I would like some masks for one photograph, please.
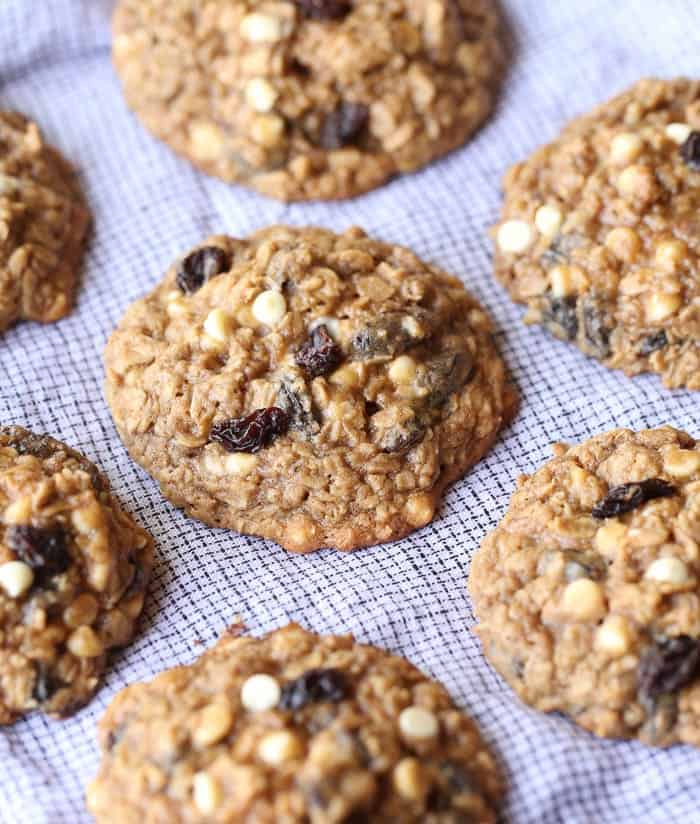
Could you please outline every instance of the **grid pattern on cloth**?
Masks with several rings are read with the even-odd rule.
[[[524,708],[485,662],[469,628],[474,620],[465,586],[470,558],[484,533],[502,516],[517,474],[531,470],[547,457],[552,440],[576,441],[614,426],[647,427],[669,422],[700,434],[697,394],[664,391],[654,376],[630,380],[604,369],[569,347],[521,324],[521,314],[490,276],[490,244],[484,230],[498,216],[500,179],[505,167],[556,134],[563,122],[646,75],[700,74],[700,11],[693,0],[667,0],[662,4],[629,0],[512,0],[504,5],[514,42],[511,68],[496,114],[469,145],[420,173],[397,180],[366,196],[342,203],[283,205],[199,175],[149,136],[126,110],[109,59],[111,0],[0,0],[0,108],[15,108],[37,119],[48,138],[79,166],[96,221],[78,304],[72,315],[55,325],[20,324],[0,341],[0,419],[51,434],[82,450],[106,471],[123,503],[156,536],[158,561],[139,638],[114,660],[103,687],[91,704],[71,720],[59,722],[33,717],[0,731],[0,821],[4,824],[83,824],[83,787],[98,769],[95,724],[116,690],[170,666],[191,661],[239,612],[252,632],[263,632],[293,619],[320,632],[353,632],[359,639],[398,651],[441,680],[476,719],[501,760],[509,783],[503,820],[528,824],[607,824],[699,821],[700,754],[688,746],[659,751],[636,744],[599,741],[560,718],[541,715]],[[357,223],[381,239],[402,243],[459,276],[495,317],[501,349],[522,395],[521,413],[486,459],[449,491],[437,521],[401,542],[348,555],[328,551],[298,558],[269,543],[206,527],[186,518],[162,499],[154,482],[126,457],[103,399],[101,353],[107,336],[129,303],[154,285],[171,261],[209,232],[245,233],[272,222],[324,225],[337,230]]]

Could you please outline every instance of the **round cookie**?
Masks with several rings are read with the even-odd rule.
[[[502,60],[497,12],[491,0],[396,0],[382,4],[371,0],[295,0],[253,3],[242,0],[213,0],[197,11],[188,3],[173,3],[168,0],[121,0],[114,16],[113,58],[129,105],[151,132],[205,172],[282,200],[333,199],[356,195],[379,185],[397,173],[413,171],[462,144],[490,113]]]
[[[643,80],[624,93],[570,124],[556,141],[536,151],[528,160],[511,168],[504,180],[505,202],[500,222],[495,231],[495,272],[514,300],[527,305],[526,322],[541,324],[559,337],[573,342],[586,354],[630,375],[648,371],[659,373],[667,386],[700,389],[700,328],[698,318],[700,247],[696,216],[700,203],[700,82],[690,80]]]
[[[78,453],[48,436],[37,436],[17,426],[0,427],[0,724],[7,724],[35,709],[56,717],[69,716],[89,700],[99,684],[109,650],[128,643],[141,610],[152,563],[152,540],[119,506],[109,489],[109,484],[94,465]]]
[[[214,236],[174,265],[154,292],[131,306],[108,342],[105,354],[107,399],[120,434],[132,457],[157,478],[166,497],[203,522],[273,539],[289,550],[304,552],[328,546],[346,550],[398,538],[432,520],[443,489],[482,457],[514,410],[515,398],[492,340],[490,320],[458,280],[425,263],[407,249],[371,240],[358,228],[339,235],[322,229],[269,227],[244,240]]]
[[[479,621],[476,629],[489,660],[525,702],[545,712],[560,712],[599,736],[633,738],[662,747],[679,742],[700,745],[700,445],[684,432],[667,427],[636,433],[622,428],[596,436],[575,447],[555,446],[555,457],[530,476],[521,477],[504,519],[484,541],[472,564],[469,587]]]
[[[98,824],[137,824],[142,821],[215,822],[346,824],[396,821],[405,824],[486,824],[496,821],[495,808],[503,791],[498,770],[474,723],[454,705],[445,689],[402,658],[375,647],[356,643],[351,636],[317,636],[293,624],[260,638],[226,636],[191,665],[166,671],[150,682],[129,686],[114,698],[99,726],[103,758],[99,774],[87,789],[87,803]]]
[[[45,144],[35,123],[16,113],[0,112],[0,332],[22,318],[46,323],[57,320],[69,312],[73,304],[84,241],[89,225],[89,216],[72,171],[55,150]]]

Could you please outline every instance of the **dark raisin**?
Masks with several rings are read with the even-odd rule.
[[[419,380],[419,385],[427,389],[428,394],[425,400],[426,405],[432,409],[441,407],[452,394],[462,388],[474,376],[474,360],[468,352],[448,352],[432,358],[425,363],[426,369]]]
[[[322,376],[333,372],[340,364],[343,358],[343,353],[341,348],[330,335],[325,325],[320,325],[311,332],[310,338],[298,349],[295,358],[296,362],[306,373],[311,378]]]
[[[282,383],[276,401],[277,406],[287,413],[289,420],[289,428],[299,432],[307,439],[311,438],[317,434],[320,428],[321,417],[315,405],[305,381],[300,378],[287,377]]]
[[[360,328],[354,333],[351,342],[354,357],[363,360],[378,358],[393,358],[421,342],[431,335],[434,319],[426,312],[416,310],[410,314],[398,313],[387,313],[368,325]]]
[[[664,347],[668,344],[668,338],[666,333],[664,330],[660,330],[644,339],[639,349],[639,354],[643,356],[647,356]]]
[[[34,570],[37,582],[42,585],[55,576],[61,574],[69,567],[71,558],[67,547],[65,531],[61,527],[51,528],[41,528],[23,525],[16,525],[9,528],[7,534],[7,544],[20,560],[27,564]]]
[[[352,3],[347,0],[294,0],[296,5],[304,16],[311,19],[328,20],[334,20],[341,19],[349,13],[352,7]]]
[[[576,299],[571,297],[563,298],[547,297],[541,309],[544,325],[555,334],[568,340],[573,340],[577,337],[578,329],[578,320],[576,308]]]
[[[584,299],[582,312],[583,316],[583,329],[586,347],[591,355],[599,359],[606,359],[610,354],[609,340],[611,331],[606,324],[606,318],[603,308],[594,297]]]
[[[377,402],[370,400],[365,400],[365,414],[368,418],[373,416],[379,412],[382,408]]]
[[[32,695],[35,700],[41,704],[48,702],[58,690],[66,686],[65,682],[55,675],[46,663],[42,662],[36,662],[35,667],[36,675]]]
[[[696,131],[692,131],[680,148],[680,154],[685,164],[695,171],[700,171],[700,132]]]
[[[230,265],[229,257],[221,248],[214,246],[207,246],[196,250],[187,256],[181,263],[176,275],[176,281],[178,286],[183,293],[191,294],[197,291],[210,279],[226,271]]]
[[[575,249],[582,245],[582,240],[580,236],[571,234],[556,236],[547,250],[542,255],[540,259],[543,265],[548,268],[555,265],[567,263],[570,260],[571,254]]]
[[[311,669],[283,687],[279,703],[280,708],[284,710],[296,711],[311,703],[324,702],[331,702],[336,703],[341,701],[349,694],[349,685],[345,676],[340,670],[330,669]]]
[[[320,142],[322,148],[330,150],[339,149],[357,142],[365,131],[369,118],[369,110],[366,105],[342,101],[335,110],[326,115],[321,131]]]
[[[637,674],[639,693],[641,699],[646,706],[653,706],[662,695],[676,692],[696,678],[700,673],[700,640],[684,635],[678,637],[659,641],[645,651],[640,659]]]
[[[240,452],[255,453],[267,446],[278,436],[286,433],[289,427],[289,416],[285,411],[277,407],[271,407],[256,410],[248,416],[230,419],[214,425],[210,433],[210,440],[219,443],[229,452]]]
[[[651,478],[643,481],[623,484],[612,488],[604,498],[593,507],[592,514],[594,518],[603,519],[620,515],[632,511],[644,503],[654,499],[673,496],[676,492],[676,488],[665,480],[658,478]]]
[[[388,453],[399,453],[407,451],[424,437],[426,429],[425,425],[418,417],[412,417],[400,423],[382,431],[373,426],[373,438],[382,451]]]

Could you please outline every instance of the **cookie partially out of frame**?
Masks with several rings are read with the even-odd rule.
[[[98,824],[138,824],[143,821],[270,824],[274,822],[336,824],[400,822],[404,824],[489,824],[496,821],[495,812],[502,790],[497,768],[474,723],[454,705],[445,689],[404,659],[374,647],[356,643],[351,636],[319,636],[291,625],[260,638],[225,636],[193,664],[166,671],[150,682],[131,685],[116,696],[99,725],[102,761],[98,776],[87,788],[87,803]]]
[[[97,688],[110,650],[129,642],[142,607],[152,563],[152,539],[119,507],[104,476],[82,455],[50,437],[35,435],[19,426],[0,427],[0,725],[7,724],[36,709],[53,716],[69,716],[87,702]]]
[[[463,143],[489,114],[502,61],[497,13],[491,0],[403,0],[383,3],[372,0],[290,0],[286,2],[245,2],[241,0],[214,0],[205,4],[173,3],[169,0],[121,0],[114,16],[114,60],[128,104],[150,131],[206,172],[230,182],[242,183],[267,195],[284,200],[347,198],[375,187],[397,173],[415,170]]]
[[[494,531],[486,537],[472,564],[469,586],[479,623],[476,630],[489,660],[525,702],[545,712],[561,712],[598,736],[636,739],[661,747],[679,742],[700,745],[700,445],[687,434],[667,426],[636,433],[623,428],[593,437],[577,446],[556,446],[555,457],[530,476],[521,477],[506,515]]]
[[[0,332],[20,320],[33,320],[46,323],[58,320],[69,312],[73,305],[85,237],[89,226],[89,216],[72,170],[56,151],[46,145],[36,124],[16,113],[0,112]]]
[[[496,232],[495,273],[515,300],[527,306],[526,322],[543,324],[552,333],[577,345],[584,353],[630,375],[648,371],[660,374],[666,386],[700,389],[700,328],[698,319],[700,244],[697,215],[700,204],[700,81],[678,80],[643,80],[619,96],[571,123],[554,142],[538,150],[527,160],[514,166],[504,178],[505,204]]]
[[[154,292],[131,306],[110,339],[105,352],[107,399],[121,436],[131,455],[158,480],[166,497],[203,522],[273,539],[289,550],[304,552],[328,546],[347,550],[398,538],[432,520],[443,489],[482,457],[514,410],[515,398],[491,337],[491,322],[460,281],[421,261],[409,250],[370,239],[358,228],[339,235],[323,229],[272,227],[243,240],[214,236],[174,265]]]

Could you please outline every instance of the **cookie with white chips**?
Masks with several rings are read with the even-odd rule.
[[[351,636],[319,636],[292,624],[260,638],[227,635],[191,665],[163,672],[151,682],[129,686],[114,699],[99,726],[103,760],[98,776],[87,789],[87,805],[99,824],[137,824],[147,821],[270,824],[274,822],[329,824],[399,821],[403,824],[488,824],[494,821],[502,789],[498,771],[473,722],[454,705],[444,688],[399,656],[354,641]]]
[[[680,742],[700,746],[700,444],[684,432],[667,426],[638,432],[622,429],[599,434],[575,446],[556,445],[554,458],[528,476],[521,476],[505,517],[484,540],[472,563],[469,585],[479,623],[476,629],[488,658],[523,701],[542,711],[564,713],[578,724],[599,736],[636,739],[661,747]]]
[[[697,215],[700,202],[700,81],[686,79],[666,80],[647,79],[567,126],[558,138],[509,170],[503,182],[505,200],[500,222],[495,228],[495,274],[514,300],[527,305],[526,322],[542,324],[549,332],[578,346],[585,354],[630,375],[650,371],[660,374],[666,386],[700,389],[700,328],[698,321],[700,246]]]

